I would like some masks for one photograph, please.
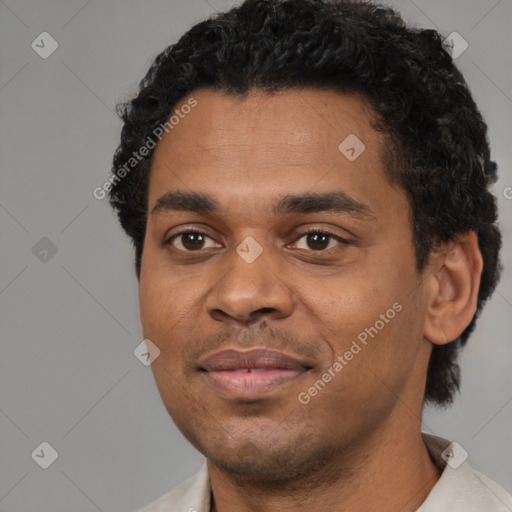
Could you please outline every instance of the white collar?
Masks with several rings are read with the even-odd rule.
[[[460,451],[460,446],[445,439],[422,432],[422,437],[433,460],[442,471],[440,478],[426,499],[416,512],[512,512],[512,497],[499,485],[481,473],[473,469],[465,459],[465,452]],[[205,458],[201,469],[195,474],[140,512],[210,512],[211,502],[211,487],[208,475],[206,460]],[[451,465],[447,464],[442,455],[450,445],[454,452],[454,457],[451,461]]]

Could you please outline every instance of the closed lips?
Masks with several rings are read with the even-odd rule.
[[[228,349],[212,354],[199,363],[199,369],[207,372],[218,371],[235,371],[254,372],[279,369],[290,370],[298,370],[302,371],[311,369],[297,360],[280,352],[269,350],[255,349],[245,352],[232,349]]]

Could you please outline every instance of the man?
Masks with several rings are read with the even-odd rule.
[[[120,145],[115,155],[110,200],[134,245],[142,330],[151,358],[156,383],[167,410],[184,436],[206,457],[202,470],[143,511],[243,512],[248,511],[503,511],[512,510],[512,498],[492,480],[472,469],[461,446],[420,432],[423,403],[450,404],[459,386],[458,350],[464,345],[498,279],[500,242],[495,201],[487,186],[496,178],[496,166],[490,159],[486,127],[459,72],[435,31],[408,29],[393,10],[365,2],[305,0],[248,0],[238,7],[196,25],[157,58],[140,85],[139,95],[121,109],[124,123]]]

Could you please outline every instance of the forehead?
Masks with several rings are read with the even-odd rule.
[[[162,146],[169,142],[177,155],[187,152],[191,145],[204,152],[214,149],[218,158],[222,158],[222,149],[231,154],[231,145],[237,145],[239,151],[256,153],[255,146],[262,143],[266,146],[264,154],[274,153],[278,146],[281,154],[289,144],[287,156],[292,162],[303,162],[303,157],[314,158],[313,146],[319,153],[328,148],[328,154],[338,156],[332,143],[341,142],[347,135],[356,134],[378,140],[378,135],[371,127],[374,115],[368,103],[361,97],[350,95],[342,95],[334,91],[324,91],[308,89],[280,91],[270,94],[254,89],[246,95],[232,95],[201,88],[190,95],[197,101],[197,106],[181,119],[162,139]],[[178,134],[180,143],[172,145],[171,139]],[[186,102],[186,98],[174,108],[179,111]],[[192,159],[201,155],[186,155]]]
[[[162,138],[155,150],[149,185],[148,206],[150,211],[163,193],[169,190],[186,189],[203,192],[214,190],[240,206],[256,203],[261,205],[273,194],[277,196],[287,193],[322,192],[339,189],[352,196],[366,196],[371,201],[376,194],[376,188],[391,187],[387,181],[381,156],[383,148],[382,136],[371,127],[375,119],[370,106],[363,98],[331,91],[322,91],[309,89],[280,91],[272,95],[259,91],[253,91],[244,96],[236,96],[205,89],[194,91],[173,109],[178,112],[192,97],[197,103],[193,109],[184,109],[179,121]]]

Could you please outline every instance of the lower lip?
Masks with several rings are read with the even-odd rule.
[[[224,393],[232,397],[250,399],[261,398],[277,388],[295,380],[305,373],[307,370],[287,369],[262,369],[248,372],[239,370],[219,371],[212,371],[204,372],[205,376],[212,385]]]

